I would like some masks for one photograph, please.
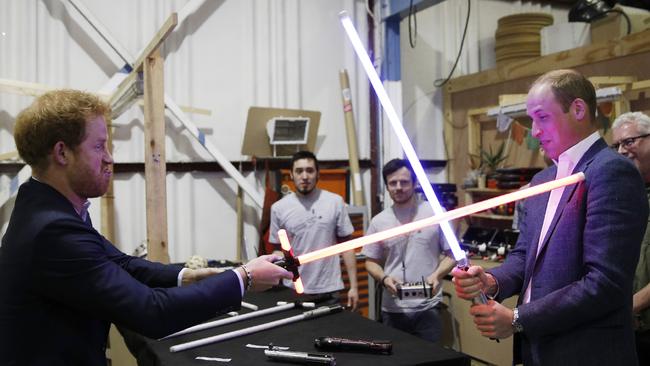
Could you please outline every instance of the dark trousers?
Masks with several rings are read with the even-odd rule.
[[[646,330],[644,331],[639,331],[635,332],[635,337],[637,356],[639,361],[639,365],[650,365],[650,330]]]
[[[435,343],[439,341],[441,334],[441,322],[438,308],[433,308],[425,311],[406,313],[393,313],[382,311],[382,322],[386,325],[406,332]]]

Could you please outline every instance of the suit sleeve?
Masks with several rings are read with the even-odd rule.
[[[135,278],[143,278],[150,283],[169,284],[169,278],[174,272],[162,265],[122,257],[116,262],[112,260],[117,251],[106,246],[103,238],[90,228],[75,220],[59,220],[43,229],[37,238],[37,246],[34,253],[34,269],[31,280],[35,288],[43,295],[94,317],[117,323],[149,337],[158,338],[213,317],[216,313],[228,311],[239,307],[241,296],[237,275],[231,271],[210,277],[194,285],[168,288],[151,287]],[[135,275],[131,275],[126,269],[130,269]],[[161,275],[152,274],[161,270]]]

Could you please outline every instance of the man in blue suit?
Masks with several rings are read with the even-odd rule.
[[[123,254],[93,228],[88,214],[89,198],[104,195],[112,175],[112,158],[107,149],[107,123],[110,119],[110,107],[95,96],[74,90],[60,90],[44,94],[17,117],[14,135],[19,154],[32,168],[32,178],[20,187],[8,227],[0,248],[0,365],[106,365],[105,348],[110,323],[115,323],[152,338],[161,337],[239,307],[245,289],[263,290],[285,278],[292,278],[291,273],[271,263],[276,256],[260,257],[238,268],[219,274],[209,269],[193,270],[151,262]]]
[[[479,266],[471,266],[467,272],[457,268],[452,272],[458,297],[472,300],[481,290],[494,299],[485,304],[473,306],[470,312],[479,331],[486,337],[503,338],[515,335],[515,362],[522,362],[526,365],[637,365],[632,324],[632,284],[640,246],[647,222],[648,209],[643,182],[636,168],[605,144],[595,123],[596,99],[593,85],[579,73],[571,70],[556,70],[543,75],[534,82],[528,94],[526,111],[532,120],[532,135],[539,140],[545,152],[557,164],[537,174],[531,182],[532,186],[578,172],[584,172],[586,180],[578,184],[527,199],[525,204],[527,212],[517,245],[501,266],[486,272]],[[518,294],[517,308],[509,309],[498,302]]]

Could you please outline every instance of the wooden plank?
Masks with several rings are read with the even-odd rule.
[[[5,79],[0,79],[0,92],[20,95],[33,96],[38,96],[44,93],[56,89],[54,88],[43,84],[28,82]]]
[[[625,84],[630,84],[636,81],[638,79],[633,76],[592,76],[587,79],[593,84],[595,89],[597,89],[611,86],[615,86]]]
[[[0,156],[0,161],[18,159],[19,157],[18,151],[9,151],[11,152],[1,153]]]
[[[110,97],[110,104],[113,110],[113,118],[117,117],[134,103],[138,95],[134,87],[134,83],[138,81],[138,73],[142,71],[144,60],[153,53],[158,52],[160,46],[165,39],[171,32],[178,23],[177,13],[172,13],[162,26],[143,50],[133,64],[133,69],[125,79],[121,82],[116,90]]]
[[[237,240],[236,255],[236,260],[241,262],[243,258],[242,253],[242,249],[245,245],[244,234],[244,216],[243,212],[244,206],[244,192],[241,186],[237,186],[236,207],[236,236]]]
[[[539,75],[549,70],[574,67],[650,51],[650,29],[631,34],[620,39],[612,40],[556,53],[525,61],[515,62],[493,69],[469,75],[461,76],[450,80],[448,84],[451,93],[477,88],[521,78]]]
[[[503,94],[499,95],[499,106],[502,106],[514,104],[525,103],[527,95],[528,94]]]
[[[116,243],[115,231],[114,188],[113,180],[114,178],[114,174],[109,183],[108,188],[104,195],[102,197],[100,202],[101,214],[101,233],[112,243]],[[107,128],[107,146],[111,154],[113,154],[113,128],[110,124]]]
[[[171,33],[178,23],[178,18],[177,13],[172,13],[158,31],[148,44],[143,50],[132,66],[134,71],[135,72],[140,71],[146,58],[156,51],[169,34]]]
[[[629,100],[636,100],[640,99],[640,94],[645,93],[650,90],[650,80],[641,80],[643,81],[638,81],[626,86],[623,90],[624,90],[624,96]]]
[[[0,92],[4,93],[37,97],[49,91],[64,88],[62,87],[56,87],[44,84],[5,79],[0,78]],[[180,106],[180,109],[186,113],[198,114],[202,115],[211,116],[213,112],[209,109],[190,106]],[[110,103],[111,101],[111,95],[100,94],[96,93],[101,99]],[[144,105],[144,101],[140,99],[137,103],[142,106]]]
[[[348,73],[346,69],[339,70],[339,78],[341,89],[342,101],[347,143],[350,165],[350,178],[352,189],[352,201],[354,205],[361,206],[365,205],[365,201],[363,191],[363,187],[359,165],[359,155],[357,143],[357,139],[349,81]]]
[[[144,68],[144,92],[145,106],[144,110],[145,156],[146,211],[147,231],[147,247],[149,260],[164,263],[169,263],[167,228],[166,185],[166,173],[165,134],[163,60],[158,49],[145,59]]]
[[[114,93],[109,97],[108,102],[110,104],[112,111],[112,118],[115,119],[135,103],[139,96],[137,92],[134,88],[134,84],[138,78],[138,72],[131,72],[118,86]]]
[[[472,156],[478,156],[480,162],[481,136],[481,128],[480,123],[475,115],[468,114],[467,117],[468,139],[468,149],[470,161],[472,160]],[[471,166],[474,164],[470,164],[470,169],[471,168],[476,168]]]

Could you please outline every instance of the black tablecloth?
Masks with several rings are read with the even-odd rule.
[[[470,361],[468,356],[436,345],[416,337],[365,318],[357,314],[346,311],[298,322],[213,344],[175,353],[168,351],[171,346],[300,314],[308,309],[291,309],[274,314],[263,316],[162,341],[146,338],[124,329],[120,329],[130,350],[136,357],[139,365],[167,365],[171,366],[220,364],[232,366],[239,365],[292,365],[267,360],[262,349],[247,348],[246,344],[287,346],[292,351],[321,352],[314,347],[314,338],[325,336],[372,340],[389,340],[393,342],[393,351],[391,355],[345,352],[326,352],[334,355],[337,365],[365,365],[369,366],[394,365],[453,365],[470,366]],[[275,306],[277,301],[291,301],[297,298],[291,290],[283,289],[256,294],[247,294],[244,300],[257,305],[262,309]],[[212,362],[196,360],[196,356],[227,358],[233,359],[228,363]],[[250,311],[242,308],[241,314]]]

